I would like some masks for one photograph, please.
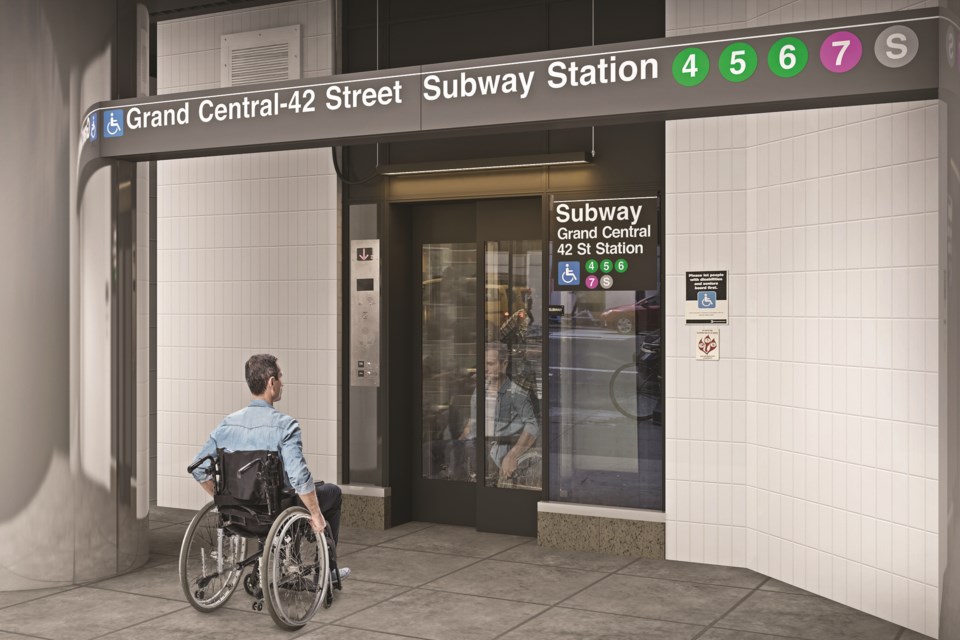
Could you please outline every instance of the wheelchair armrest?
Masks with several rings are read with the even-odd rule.
[[[215,463],[217,459],[211,455],[207,455],[187,467],[187,472],[191,474],[201,465],[208,460]]]

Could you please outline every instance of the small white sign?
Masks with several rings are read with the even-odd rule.
[[[720,359],[719,330],[715,329],[703,329],[697,331],[695,335],[695,346],[696,360],[712,361]]]

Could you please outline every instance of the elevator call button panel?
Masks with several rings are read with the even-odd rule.
[[[380,387],[380,277],[379,240],[373,239],[351,241],[350,303],[351,307],[350,356],[351,386],[370,387]]]

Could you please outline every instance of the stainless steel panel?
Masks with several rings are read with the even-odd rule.
[[[360,387],[380,387],[380,251],[379,240],[373,239],[365,240],[351,240],[351,290],[350,299],[351,307],[350,360],[349,364],[351,380],[350,385]]]

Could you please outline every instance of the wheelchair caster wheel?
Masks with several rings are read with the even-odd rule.
[[[254,602],[252,605],[252,609],[259,612],[262,611],[263,607],[263,603],[261,602]]]
[[[194,594],[197,600],[203,600],[204,598],[204,593],[202,590],[198,590]]]
[[[248,574],[244,579],[243,583],[245,591],[251,596],[256,596],[256,588],[257,584],[256,580],[252,574]]]

